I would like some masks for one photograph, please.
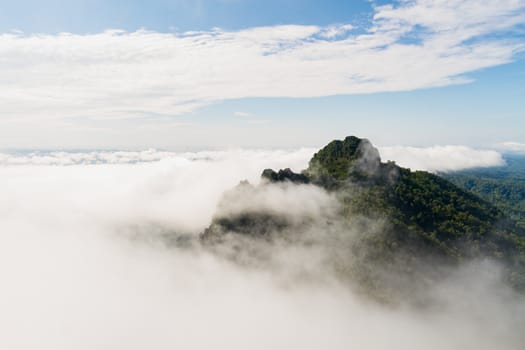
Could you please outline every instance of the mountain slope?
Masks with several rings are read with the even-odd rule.
[[[211,225],[202,235],[204,243],[238,242],[229,256],[237,257],[250,247],[247,241],[263,238],[269,244],[315,244],[322,246],[327,256],[324,260],[342,279],[355,282],[365,291],[383,299],[390,299],[394,295],[407,295],[411,289],[427,288],[450,267],[472,259],[490,258],[503,266],[505,279],[518,289],[525,289],[525,234],[517,225],[494,206],[434,174],[402,168],[392,162],[382,163],[378,151],[368,140],[350,136],[341,141],[333,141],[314,155],[307,168],[299,175],[287,169],[276,172],[267,168],[262,175],[263,181],[259,187],[244,183],[226,195],[222,205],[241,200],[249,203],[273,186],[287,191],[291,188],[316,188],[324,191],[333,198],[337,208],[320,216],[310,215],[290,216],[291,206],[274,210],[269,207],[238,207],[235,211],[218,212]]]
[[[446,179],[452,182],[459,187],[474,193],[493,204],[518,223],[521,228],[525,229],[525,157],[516,155],[505,156],[506,165],[500,167],[472,169],[443,174]]]

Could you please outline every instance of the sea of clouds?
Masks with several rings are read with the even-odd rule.
[[[89,152],[5,153],[0,156],[0,319],[0,349],[14,349],[252,349],[387,349],[521,349],[525,341],[522,329],[525,313],[523,299],[501,284],[498,267],[486,261],[475,262],[460,269],[432,292],[437,306],[427,310],[403,306],[384,306],[362,297],[330,275],[304,283],[283,280],[287,266],[310,268],[312,251],[284,250],[269,268],[246,268],[198,246],[184,248],[167,243],[166,236],[182,234],[195,239],[210,223],[223,193],[245,179],[257,184],[262,169],[291,167],[295,172],[305,168],[314,149],[292,150],[239,150],[187,153],[150,151],[138,152]],[[298,191],[271,189],[250,205],[279,206],[307,205],[309,216],[319,207],[329,208],[330,196],[310,187],[301,187]],[[484,153],[468,154],[483,157],[477,165],[487,165]],[[497,156],[493,165],[501,164]]]
[[[298,171],[307,167],[308,161],[317,150],[313,148],[303,148],[299,150],[245,150],[239,149],[216,151],[184,152],[174,152],[151,149],[140,151],[97,151],[75,152],[61,151],[0,153],[0,165],[6,166],[11,165],[83,165],[106,164],[131,164],[149,162],[156,162],[167,159],[198,161],[245,161],[244,158],[266,159],[270,165],[273,160],[282,167],[291,167]],[[424,170],[432,172],[446,172],[479,167],[504,166],[505,162],[499,151],[474,149],[463,145],[446,145],[427,147],[393,146],[378,147],[384,161],[389,160],[395,161],[398,165],[416,170]],[[237,170],[236,165],[231,170]]]

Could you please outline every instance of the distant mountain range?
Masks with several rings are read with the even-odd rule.
[[[398,166],[393,162],[381,162],[379,152],[368,140],[350,136],[342,140],[333,141],[317,152],[310,161],[308,168],[298,174],[288,169],[276,171],[269,169],[263,171],[261,185],[255,186],[244,182],[225,195],[220,205],[224,207],[234,202],[247,202],[273,186],[281,189],[290,196],[294,196],[294,189],[310,187],[323,191],[334,200],[334,208],[320,216],[294,216],[294,208],[281,208],[275,211],[270,207],[246,206],[227,211],[218,211],[211,224],[200,237],[204,244],[225,254],[230,258],[249,264],[265,264],[269,259],[260,256],[252,249],[254,242],[263,242],[268,247],[287,245],[320,246],[323,254],[322,264],[344,281],[357,285],[360,290],[382,300],[394,300],[400,296],[412,295],[413,291],[429,288],[453,267],[475,259],[491,259],[503,267],[503,280],[518,290],[525,290],[525,231],[516,220],[515,212],[501,209],[468,189],[483,196],[467,175],[441,176],[422,171],[413,171]]]

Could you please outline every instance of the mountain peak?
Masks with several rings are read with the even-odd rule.
[[[316,176],[329,176],[337,180],[343,180],[349,177],[353,173],[368,175],[376,173],[380,166],[381,160],[378,150],[372,144],[369,140],[359,138],[355,136],[348,136],[343,140],[335,140],[331,142],[315,154],[309,163],[307,173]]]
[[[378,290],[404,287],[380,276],[370,277],[370,266],[380,266],[379,271],[390,271],[396,276],[419,279],[427,278],[435,265],[451,266],[464,259],[489,258],[501,263],[505,269],[505,278],[515,287],[525,291],[525,233],[494,206],[438,176],[424,171],[413,171],[398,166],[393,162],[381,163],[379,152],[367,139],[350,136],[342,140],[332,141],[313,156],[307,169],[298,174],[289,169],[279,170],[265,169],[262,175],[264,181],[258,186],[239,186],[224,198],[220,206],[226,208],[235,207],[235,211],[218,211],[211,224],[202,234],[203,242],[220,242],[230,237],[281,239],[290,243],[312,228],[331,243],[333,230],[340,230],[342,246],[352,245],[351,251],[340,252],[342,260],[337,262],[337,268],[344,266],[344,276],[356,278]],[[318,200],[306,201],[304,206],[282,205],[285,201],[300,197],[306,200],[305,191],[326,195],[334,201],[329,207],[335,209],[325,216],[295,215],[298,209],[307,209]],[[263,206],[254,206],[258,196],[277,193],[277,201],[264,197]],[[359,267],[344,264],[353,264],[355,251],[360,253]],[[430,267],[421,275],[415,275],[422,265]],[[249,203],[244,208],[237,203]],[[268,207],[268,203],[274,203],[277,207]],[[437,268],[435,274],[441,273]]]

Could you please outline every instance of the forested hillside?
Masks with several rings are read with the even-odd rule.
[[[525,156],[513,155],[509,155],[505,157],[507,165],[501,167],[474,169],[444,174],[442,176],[459,187],[472,192],[493,204],[518,223],[520,227],[525,228]]]
[[[366,290],[381,298],[388,299],[397,294],[408,295],[407,288],[428,288],[446,268],[472,259],[489,258],[505,266],[506,280],[519,289],[525,288],[525,232],[501,210],[487,201],[441,177],[424,171],[413,171],[397,166],[394,162],[382,163],[377,149],[367,140],[351,136],[341,141],[337,140],[330,143],[314,155],[307,168],[299,175],[288,169],[277,171],[266,169],[263,173],[263,183],[257,187],[244,182],[225,196],[222,206],[227,208],[230,202],[250,202],[272,186],[316,187],[325,191],[336,200],[338,209],[333,215],[315,219],[307,216],[292,220],[286,214],[293,209],[285,207],[278,211],[248,207],[217,213],[211,225],[202,235],[203,242],[231,242],[238,237],[244,242],[231,252],[231,256],[243,255],[246,239],[263,238],[269,242],[281,241],[290,242],[303,240],[303,244],[312,244],[312,236],[317,244],[329,244],[330,262],[343,278],[358,280]],[[249,255],[244,261],[254,258]]]

